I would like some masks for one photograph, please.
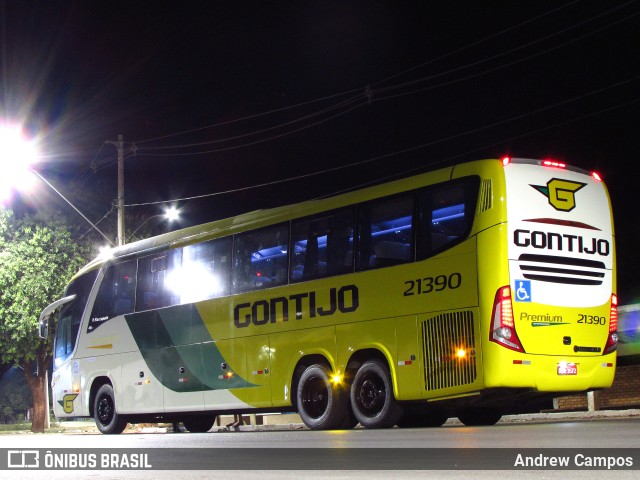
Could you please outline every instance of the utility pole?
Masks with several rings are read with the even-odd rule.
[[[124,245],[125,241],[124,199],[124,158],[123,135],[120,134],[117,141],[107,141],[106,143],[114,145],[117,149],[118,161],[118,182],[117,205],[117,238],[116,244],[119,246]]]

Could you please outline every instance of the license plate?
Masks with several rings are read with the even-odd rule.
[[[557,374],[560,375],[577,375],[577,365],[573,364],[559,364],[557,367]]]

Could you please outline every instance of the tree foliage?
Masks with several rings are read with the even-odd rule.
[[[61,296],[68,281],[87,260],[87,251],[72,239],[68,226],[63,218],[58,216],[45,221],[37,217],[27,216],[17,220],[12,213],[7,210],[0,212],[0,353],[2,362],[17,365],[22,362],[35,360],[37,350],[43,346],[37,334],[37,322],[40,312],[50,303]],[[47,344],[47,353],[51,354]]]
[[[26,215],[18,219],[11,211],[1,210],[0,215],[0,363],[23,366],[34,400],[34,405],[40,401],[40,393],[33,390],[43,381],[32,376],[34,371],[42,372],[50,365],[52,352],[51,339],[43,340],[38,337],[37,321],[42,310],[53,301],[61,297],[69,280],[88,259],[91,253],[88,246],[73,241],[72,229],[61,215],[51,215],[47,218]]]

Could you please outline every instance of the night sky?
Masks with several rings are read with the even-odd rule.
[[[609,188],[614,206],[619,262],[618,285],[622,303],[640,302],[639,254],[640,224],[637,211],[640,133],[640,1],[471,1],[467,2],[329,1],[269,2],[57,1],[0,0],[0,117],[19,122],[39,140],[43,158],[36,168],[80,207],[95,222],[109,212],[116,196],[116,149],[109,143],[122,133],[125,143],[125,204],[145,204],[220,193],[200,199],[127,207],[127,214],[140,220],[162,212],[161,208],[174,202],[182,211],[182,227],[251,210],[301,201],[388,179],[397,178],[453,162],[501,156],[554,158],[601,174]],[[38,196],[15,199],[31,209],[59,200],[41,191]],[[100,224],[116,224],[114,210]]]

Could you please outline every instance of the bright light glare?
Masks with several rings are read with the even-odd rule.
[[[200,263],[195,262],[193,263],[185,261],[181,269],[172,271],[166,278],[165,284],[170,290],[180,297],[182,303],[189,303],[219,296],[223,291],[223,285],[220,278]]]
[[[99,258],[104,260],[108,260],[112,258],[113,258],[113,252],[110,246],[102,246],[99,251]]]
[[[9,198],[13,190],[28,190],[35,181],[34,175],[29,171],[29,167],[37,160],[37,150],[34,143],[27,140],[23,134],[21,128],[5,125],[0,125],[0,167],[1,171],[0,180],[0,201]]]
[[[466,357],[467,353],[465,349],[463,348],[459,348],[456,352],[456,356],[460,359],[462,359]]]
[[[165,218],[170,221],[174,221],[178,219],[179,217],[179,210],[175,207],[169,207],[165,212]]]

